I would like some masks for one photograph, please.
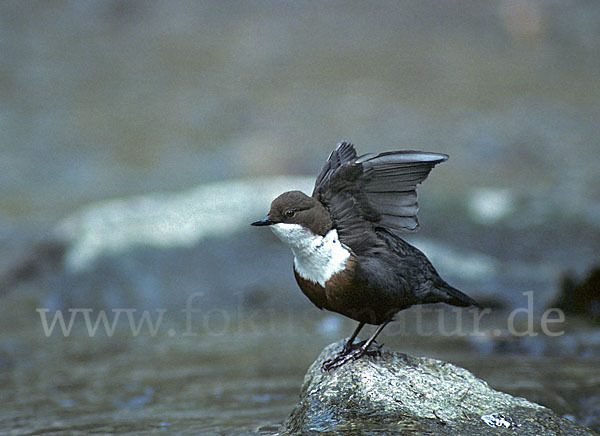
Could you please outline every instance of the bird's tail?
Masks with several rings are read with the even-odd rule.
[[[446,295],[447,298],[444,302],[448,304],[461,307],[474,306],[478,308],[482,308],[482,306],[473,299],[464,293],[446,283],[445,282],[442,286],[438,286],[437,289]]]

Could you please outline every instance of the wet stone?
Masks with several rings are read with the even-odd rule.
[[[322,364],[341,350],[344,340],[327,346],[306,373],[299,402],[284,425],[284,434],[321,434],[328,431],[337,434],[368,434],[455,435],[459,434],[480,435],[594,435],[591,431],[559,416],[549,409],[524,399],[494,390],[467,370],[445,362],[429,358],[409,356],[383,347],[379,356],[365,356],[329,372],[322,370]]]

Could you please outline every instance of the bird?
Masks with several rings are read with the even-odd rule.
[[[369,153],[358,156],[353,144],[342,140],[330,154],[317,177],[311,197],[298,190],[284,192],[272,201],[268,215],[250,224],[254,226],[268,226],[279,239],[290,248],[293,254],[293,273],[300,289],[316,307],[341,314],[358,322],[357,327],[338,354],[323,363],[323,369],[329,371],[367,354],[377,354],[375,339],[398,312],[418,304],[441,303],[462,307],[479,306],[477,302],[442,279],[426,255],[400,237],[405,232],[414,232],[419,228],[416,186],[425,180],[434,166],[447,160],[449,155],[439,153],[405,150]],[[378,326],[367,340],[355,343],[358,334],[366,324]]]

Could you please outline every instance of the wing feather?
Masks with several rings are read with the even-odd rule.
[[[434,166],[439,163],[445,161],[448,157],[442,154],[413,151],[398,151],[394,152],[386,152],[370,156],[366,158],[362,156],[355,160],[363,166],[363,191],[372,208],[378,211],[381,215],[377,223],[380,227],[384,227],[394,231],[416,231],[419,226],[417,217],[418,209],[416,187],[425,180]],[[383,192],[386,196],[382,197]]]
[[[415,151],[395,151],[379,153],[370,153],[357,157],[353,145],[342,141],[330,155],[317,179],[313,196],[322,202],[329,210],[341,240],[353,248],[353,243],[369,245],[364,239],[369,230],[384,228],[394,233],[416,231],[419,226],[417,217],[418,207],[416,187],[425,180],[434,166],[446,160],[448,156],[443,154]]]
[[[335,149],[331,152],[326,162],[322,168],[316,180],[313,192],[313,196],[320,190],[323,185],[327,184],[332,174],[342,165],[347,162],[354,160],[357,156],[353,144],[346,141],[340,141],[337,145]]]

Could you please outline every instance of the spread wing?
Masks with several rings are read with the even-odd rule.
[[[316,197],[317,192],[322,190],[329,180],[332,174],[344,163],[354,160],[357,155],[353,145],[346,141],[341,141],[331,153],[328,158],[316,180],[312,196]]]
[[[396,151],[366,154],[359,157],[354,157],[355,153],[351,144],[341,142],[331,155],[318,178],[313,195],[327,207],[330,212],[341,238],[348,240],[365,230],[383,228],[395,233],[416,231],[419,226],[417,216],[418,208],[416,186],[425,180],[433,167],[437,164],[447,160],[448,156],[443,154],[415,151]]]

